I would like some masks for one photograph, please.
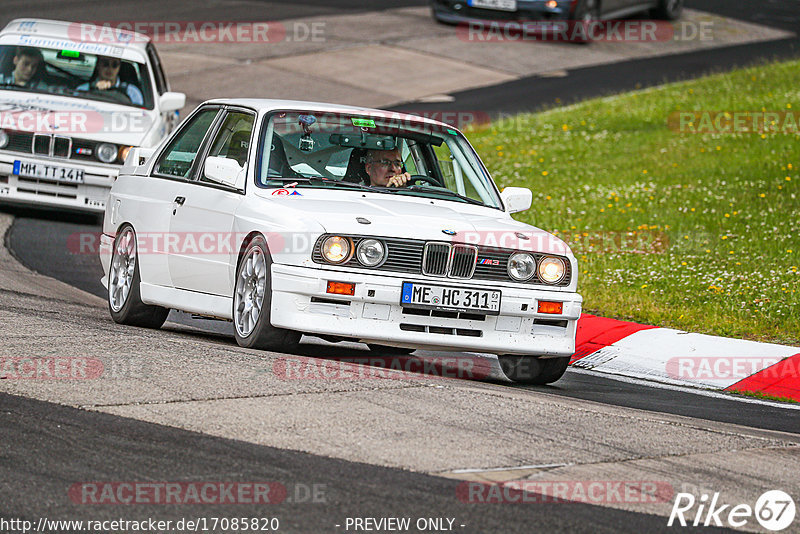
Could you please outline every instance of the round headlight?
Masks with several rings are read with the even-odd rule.
[[[335,236],[331,236],[326,238],[322,245],[322,254],[326,261],[336,264],[345,262],[350,256],[351,248],[350,241],[346,238]]]
[[[542,259],[539,265],[538,270],[540,278],[546,283],[553,284],[560,282],[564,277],[566,273],[565,263],[562,259],[548,256]]]
[[[386,248],[382,242],[376,239],[363,239],[358,245],[356,252],[356,257],[361,264],[367,267],[376,267],[384,261],[386,254]]]
[[[517,281],[526,281],[534,276],[536,269],[536,262],[532,255],[527,253],[515,253],[509,258],[507,270],[510,277]]]
[[[112,144],[108,143],[102,143],[97,146],[96,151],[96,156],[101,162],[106,163],[111,163],[115,161],[118,154],[118,150],[116,146]]]
[[[8,144],[9,140],[9,136],[8,135],[4,130],[0,130],[0,148],[5,148]]]

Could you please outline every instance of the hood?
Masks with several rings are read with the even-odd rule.
[[[255,193],[274,206],[276,211],[296,211],[295,217],[313,218],[328,233],[402,238],[467,243],[491,247],[515,249],[564,255],[570,255],[568,246],[560,239],[540,229],[514,220],[506,213],[496,209],[437,199],[355,191],[334,191],[302,188],[287,190],[298,194],[275,194],[276,189],[260,189]]]
[[[94,101],[74,97],[5,90],[0,92],[0,129],[57,134],[76,138],[108,142],[125,145],[139,146],[153,125],[154,121],[153,111],[106,102]]]

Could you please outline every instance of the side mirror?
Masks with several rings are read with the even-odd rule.
[[[239,166],[238,162],[233,159],[215,156],[210,156],[205,160],[204,169],[204,177],[210,181],[238,189],[243,189],[245,174],[243,168]]]
[[[159,108],[161,112],[169,112],[176,111],[184,107],[186,102],[186,96],[184,93],[172,92],[164,92],[159,98]]]
[[[511,187],[506,187],[501,193],[501,197],[508,213],[515,213],[528,210],[532,204],[532,192],[529,188]]]

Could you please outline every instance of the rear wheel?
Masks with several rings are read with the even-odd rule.
[[[140,277],[135,232],[131,226],[127,225],[120,229],[115,239],[112,252],[112,257],[108,275],[108,304],[110,313],[114,321],[120,324],[150,328],[160,328],[166,320],[169,310],[158,306],[147,305],[142,302],[140,292]]]
[[[270,276],[272,260],[263,237],[258,235],[248,244],[237,269],[233,303],[234,332],[237,343],[242,347],[280,351],[287,351],[297,346],[302,335],[298,332],[274,327],[270,321],[271,299],[271,280]]]
[[[684,0],[660,0],[658,7],[653,10],[654,17],[658,19],[669,20],[677,20],[682,14],[684,4]]]
[[[512,381],[522,383],[540,385],[549,384],[557,381],[563,376],[570,362],[570,357],[554,358],[543,359],[531,356],[507,355],[500,355],[499,359],[501,367],[505,375]]]

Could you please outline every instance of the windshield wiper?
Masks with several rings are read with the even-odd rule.
[[[458,199],[471,204],[485,206],[483,202],[457,193],[445,188],[434,188],[416,185],[411,185],[404,188],[391,188],[392,191],[397,192],[409,191],[416,192],[422,192],[437,195],[443,195]]]
[[[383,192],[384,188],[377,188],[354,182],[348,182],[320,177],[269,177],[267,181],[281,181],[285,183],[290,183],[294,182],[301,183],[305,183],[327,187],[336,187],[359,190],[364,190],[376,192]]]

